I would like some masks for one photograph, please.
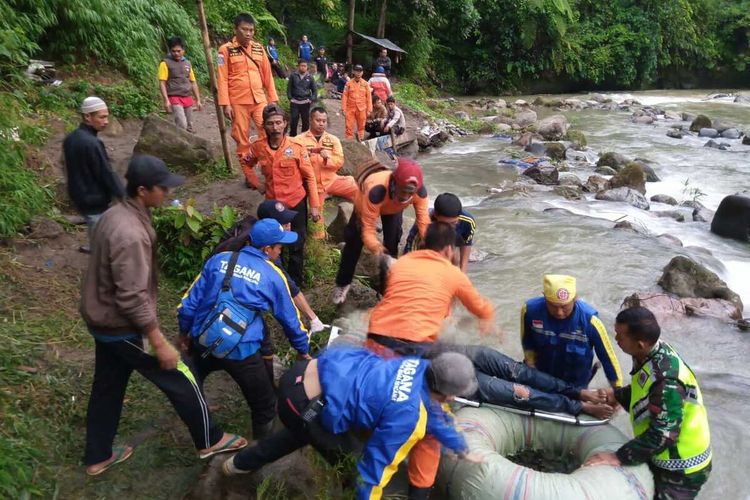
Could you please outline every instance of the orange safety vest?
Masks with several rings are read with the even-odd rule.
[[[307,149],[310,156],[310,160],[313,166],[319,191],[323,192],[328,190],[329,186],[334,182],[337,176],[336,173],[340,170],[344,163],[344,158],[343,149],[340,140],[336,137],[328,132],[324,132],[318,141],[310,130],[309,130],[301,134],[296,136],[293,140]],[[310,150],[321,148],[330,154],[330,159],[325,159],[318,153]]]
[[[226,43],[218,49],[218,105],[242,104],[246,105],[259,104],[278,101],[270,64],[263,45],[253,41],[246,47],[242,47],[234,37],[231,42]]]
[[[358,82],[353,78],[347,83],[342,95],[341,108],[345,113],[351,110],[365,111],[368,115],[372,110],[372,90],[366,80],[362,79]]]

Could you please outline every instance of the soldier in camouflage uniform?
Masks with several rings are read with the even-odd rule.
[[[659,340],[660,328],[653,314],[647,308],[633,307],[620,312],[615,320],[616,341],[623,351],[633,357],[634,365],[631,382],[627,387],[615,389],[602,389],[611,403],[618,402],[629,410],[635,437],[613,453],[609,452],[594,454],[585,465],[633,465],[648,462],[653,473],[656,487],[655,498],[661,500],[694,499],[710,474],[712,457],[708,421],[700,389],[693,373],[671,346]]]

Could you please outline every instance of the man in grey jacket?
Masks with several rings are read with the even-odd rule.
[[[297,133],[297,125],[301,117],[302,123],[301,133],[309,129],[309,118],[311,104],[317,100],[317,86],[314,78],[308,71],[308,62],[302,59],[298,60],[298,71],[290,74],[287,87],[287,93],[290,103],[290,110],[291,118],[289,136],[294,137]]]
[[[112,466],[129,458],[134,449],[127,445],[113,447],[129,377],[134,369],[164,392],[187,427],[201,458],[244,447],[247,443],[243,437],[225,433],[216,425],[212,423],[206,402],[193,374],[173,345],[162,334],[156,312],[157,278],[155,256],[156,233],[151,223],[151,209],[162,205],[170,188],[183,184],[184,178],[170,173],[163,161],[152,156],[136,155],[130,161],[127,173],[126,199],[107,210],[99,221],[93,235],[93,246],[88,268],[82,286],[81,314],[95,341],[95,369],[87,416],[85,462],[87,475],[99,475]]]

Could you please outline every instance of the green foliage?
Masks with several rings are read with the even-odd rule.
[[[191,282],[200,271],[204,263],[220,240],[222,235],[237,222],[237,212],[230,207],[215,208],[211,215],[204,215],[194,207],[194,201],[190,200],[183,206],[171,206],[162,208],[154,212],[153,222],[157,235],[157,251],[160,267],[164,274],[172,278],[181,280],[185,283]]]
[[[49,205],[49,194],[45,187],[39,185],[36,175],[26,167],[27,143],[36,144],[43,142],[46,137],[44,131],[27,123],[24,112],[29,114],[29,110],[24,108],[23,102],[14,95],[0,92],[0,109],[4,109],[0,116],[0,163],[3,169],[0,179],[0,239],[13,236],[25,227],[33,216],[45,210]]]
[[[269,36],[286,38],[286,29],[268,10],[263,0],[204,0],[204,6],[207,24],[214,35],[223,39],[230,39],[233,35],[234,30],[233,19],[237,14],[245,12],[251,14],[256,22],[256,40],[262,41]],[[195,0],[182,0],[188,9],[194,9]]]

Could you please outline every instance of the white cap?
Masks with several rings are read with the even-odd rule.
[[[80,112],[83,114],[93,113],[94,112],[107,109],[107,105],[101,98],[94,96],[89,96],[84,99],[82,105],[81,103]]]

